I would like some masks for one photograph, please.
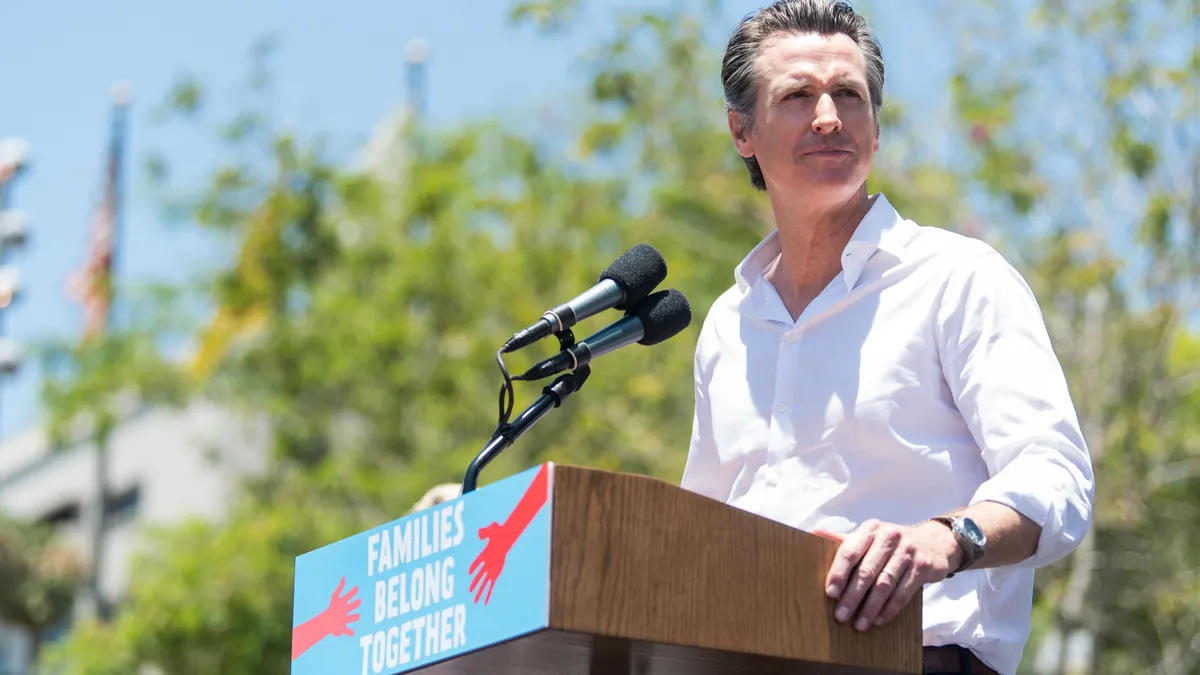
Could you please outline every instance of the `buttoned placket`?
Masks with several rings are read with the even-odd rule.
[[[795,391],[795,374],[798,367],[798,345],[803,325],[790,327],[780,340],[776,362],[775,395],[768,453],[769,479],[773,480],[778,478],[780,464],[794,449],[794,413],[789,410],[794,403],[792,395]]]
[[[796,437],[794,425],[796,419],[794,406],[802,404],[795,399],[799,393],[797,379],[799,375],[804,334],[808,329],[813,318],[820,315],[831,302],[829,295],[838,285],[835,279],[815,297],[796,322],[785,330],[780,340],[776,362],[775,392],[768,452],[769,478],[773,480],[778,478],[780,463],[795,452]]]
[[[789,318],[779,344],[776,362],[775,395],[771,412],[767,459],[768,483],[778,480],[780,470],[779,465],[796,451],[795,418],[795,406],[804,402],[795,400],[800,394],[798,382],[805,331],[809,331],[813,320],[825,314],[836,302],[850,294],[875,250],[867,251],[852,244],[842,253],[843,271],[829,282],[792,323],[778,293],[770,286],[776,309]]]
[[[781,337],[776,361],[775,398],[771,414],[768,454],[769,477],[773,480],[777,478],[780,463],[796,452],[796,438],[794,426],[796,418],[794,407],[803,403],[800,398],[802,384],[796,382],[800,375],[805,335],[812,327],[814,320],[824,315],[837,302],[845,298],[857,283],[870,256],[864,251],[846,251],[843,255],[843,272],[830,281],[801,313],[796,322],[785,330]]]

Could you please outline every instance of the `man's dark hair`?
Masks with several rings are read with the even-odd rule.
[[[824,36],[843,34],[851,38],[860,48],[866,58],[868,91],[878,129],[879,111],[883,101],[884,65],[881,47],[873,31],[848,3],[842,0],[777,0],[773,4],[747,16],[742,20],[730,38],[723,59],[721,75],[727,109],[741,115],[747,132],[753,128],[756,96],[760,77],[756,61],[763,43],[768,39],[779,34],[799,35],[813,33]],[[766,183],[756,158],[744,158],[753,186],[766,191]]]

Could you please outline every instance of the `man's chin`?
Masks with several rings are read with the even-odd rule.
[[[864,182],[857,174],[846,171],[844,172],[828,172],[806,177],[800,186],[802,192],[815,197],[819,195],[822,201],[827,200],[832,203],[843,202],[850,198],[860,190]]]

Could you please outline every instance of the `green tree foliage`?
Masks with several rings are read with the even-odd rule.
[[[156,536],[115,624],[81,624],[50,661],[68,675],[127,673],[149,664],[173,675],[287,673],[292,560],[298,554],[401,514],[431,485],[455,481],[494,429],[500,379],[494,352],[513,331],[592,283],[610,261],[638,241],[654,244],[669,261],[668,282],[691,298],[695,318],[689,330],[653,349],[633,347],[601,358],[585,388],[490,465],[482,482],[547,459],[678,479],[691,430],[693,345],[707,307],[732,283],[732,268],[772,226],[767,200],[752,188],[728,137],[717,77],[719,56],[704,37],[720,13],[716,2],[696,2],[691,8],[623,13],[614,38],[598,45],[588,62],[589,82],[561,139],[525,135],[486,120],[445,130],[400,117],[387,143],[357,165],[329,160],[320,143],[281,131],[256,106],[217,127],[227,158],[197,195],[174,206],[191,220],[240,244],[238,257],[208,291],[221,309],[203,338],[198,379],[204,395],[265,415],[275,431],[275,462],[223,524],[192,524]],[[1179,591],[1196,585],[1196,548],[1180,536],[1186,516],[1196,521],[1195,388],[1190,385],[1198,345],[1186,335],[1187,225],[1195,226],[1195,206],[1166,181],[1195,177],[1194,135],[1173,152],[1131,120],[1137,106],[1119,107],[1126,129],[1049,144],[1047,127],[1028,123],[1030,106],[1053,105],[1075,114],[1085,103],[1060,93],[1047,104],[1014,65],[976,62],[1005,39],[984,32],[952,85],[963,137],[977,144],[965,163],[940,166],[920,153],[927,130],[910,125],[894,100],[885,109],[882,149],[871,185],[920,223],[964,230],[973,218],[1029,273],[1068,368],[1099,464],[1100,525],[1079,554],[1040,576],[1038,635],[1095,634],[1105,672],[1187,672],[1186,640],[1196,609]],[[1048,0],[1039,17],[1047,26],[1041,57],[1064,35],[1085,48],[1120,24],[1158,11],[1107,1],[1084,21]],[[512,14],[524,29],[558,31],[577,18],[581,2],[518,2]],[[1113,72],[1142,74],[1122,102],[1143,86],[1176,86],[1157,60],[1128,61],[1112,56]],[[167,104],[198,125],[207,123],[203,86],[188,79]],[[547,342],[506,358],[517,373],[556,346]],[[1131,213],[1145,213],[1145,235],[1117,240]],[[1116,251],[1152,251],[1158,264],[1128,265]],[[988,17],[947,10],[944,17],[965,29]],[[517,382],[517,411],[533,400],[540,387]],[[1089,151],[1119,158],[1121,182]],[[1106,208],[1128,188],[1138,196],[1123,211]],[[251,90],[269,93],[269,79],[256,64]],[[999,17],[1025,19],[996,2],[987,6]],[[603,325],[599,317],[575,328],[580,338]],[[160,179],[171,173],[158,157],[147,166]],[[1074,171],[1052,164],[1067,157]]]
[[[42,637],[51,629],[60,625],[69,617],[76,593],[83,580],[83,568],[79,560],[71,551],[54,540],[47,528],[38,527],[0,517],[0,620],[29,631],[34,636]]]
[[[83,592],[89,611],[103,618],[111,613],[113,599],[105,597],[100,587],[101,570],[96,561],[103,560],[108,503],[112,496],[109,488],[110,440],[117,421],[137,406],[169,405],[182,403],[187,397],[188,387],[177,367],[163,358],[155,339],[166,326],[156,321],[147,328],[136,330],[123,328],[76,344],[56,343],[46,345],[41,351],[44,364],[43,397],[48,413],[48,435],[53,448],[61,449],[71,442],[92,446],[95,457],[93,479],[95,494],[103,496],[87,509],[88,562]]]
[[[1038,575],[1038,633],[1025,661],[1032,672],[1195,673],[1200,667],[1200,548],[1190,538],[1200,517],[1200,449],[1197,445],[1197,379],[1200,367],[1194,336],[1200,226],[1200,128],[1197,124],[1200,6],[1186,0],[1147,3],[1125,0],[1070,3],[1045,0],[1033,4],[1032,14],[1007,3],[986,11],[946,8],[963,29],[963,64],[953,88],[959,111],[974,140],[975,175],[993,199],[985,205],[997,234],[1020,261],[1040,301],[1069,378],[1097,471],[1096,525],[1075,555]],[[1065,647],[1071,641],[1088,646],[1083,659],[1072,662]]]
[[[290,670],[292,563],[296,556],[379,522],[381,513],[356,511],[351,504],[358,496],[329,486],[338,479],[330,475],[328,484],[302,475],[280,478],[269,490],[254,490],[221,524],[195,521],[155,534],[155,546],[137,561],[131,576],[136,580],[118,617],[110,624],[86,620],[75,628],[65,651],[50,654],[48,664],[54,672],[125,675],[152,664],[165,673],[220,673],[228,675],[286,674]]]

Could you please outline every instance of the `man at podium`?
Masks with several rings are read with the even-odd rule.
[[[905,219],[882,194],[867,194],[866,181],[879,145],[879,110],[883,101],[884,63],[873,30],[846,3],[827,0],[782,0],[744,19],[729,39],[722,70],[731,136],[755,186],[767,193],[777,227],[734,270],[734,284],[715,302],[705,320],[695,355],[695,420],[682,487],[803,530],[824,533],[842,542],[828,577],[828,594],[837,600],[836,617],[862,631],[885,624],[919,596],[922,606],[926,672],[1014,674],[1029,636],[1034,569],[1062,558],[1077,546],[1089,527],[1094,489],[1091,462],[1061,366],[1055,357],[1037,302],[1020,274],[998,252],[982,242]]]

